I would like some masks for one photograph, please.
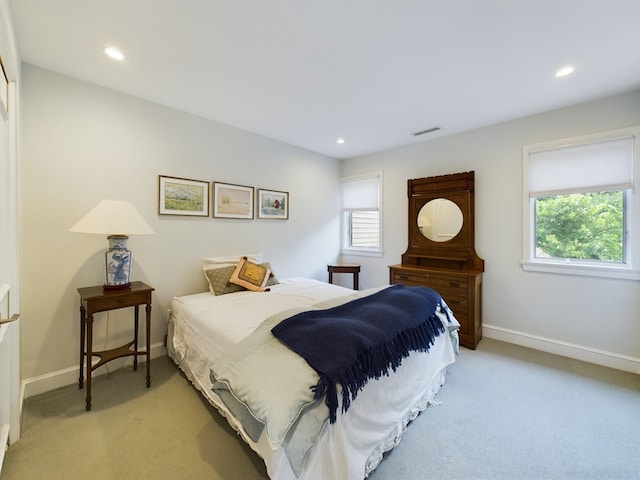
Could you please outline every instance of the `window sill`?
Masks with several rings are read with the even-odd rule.
[[[529,271],[571,275],[611,278],[636,281],[640,280],[640,270],[636,270],[628,268],[605,266],[579,265],[567,263],[523,261],[521,264],[524,271]]]
[[[372,257],[383,257],[383,251],[379,250],[353,249],[355,248],[341,248],[341,254],[344,255],[365,256]]]

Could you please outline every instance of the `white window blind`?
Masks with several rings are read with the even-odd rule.
[[[528,162],[528,188],[530,197],[538,197],[590,191],[606,191],[628,189],[633,187],[633,165],[634,139],[632,135],[582,144],[530,152]]]
[[[373,175],[371,176],[345,177],[342,181],[342,192],[343,210],[348,211],[379,210],[379,175]]]

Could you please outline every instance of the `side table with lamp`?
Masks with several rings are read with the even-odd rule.
[[[79,388],[84,386],[84,370],[86,361],[86,411],[91,410],[91,383],[92,371],[112,360],[126,356],[133,356],[134,370],[137,370],[137,360],[139,355],[146,355],[146,385],[150,388],[150,357],[151,299],[153,288],[142,282],[130,282],[132,255],[127,248],[128,235],[150,234],[154,233],[137,209],[128,201],[107,199],[99,203],[72,227],[70,232],[108,235],[109,247],[105,254],[105,285],[77,288],[80,295],[80,365]],[[102,351],[93,351],[93,314],[127,307],[134,307],[134,336],[133,340],[119,347]],[[146,344],[144,350],[138,348],[138,310],[140,305],[146,305]],[[94,366],[92,361],[95,355],[100,358]]]

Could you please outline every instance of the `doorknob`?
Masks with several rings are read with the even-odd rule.
[[[20,315],[19,313],[15,313],[17,314],[13,314],[10,318],[4,319],[0,318],[0,325],[10,323],[15,321],[19,319]]]

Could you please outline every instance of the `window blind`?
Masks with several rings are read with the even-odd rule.
[[[557,195],[580,192],[621,190],[633,187],[633,158],[634,138],[631,134],[623,137],[599,141],[591,143],[555,148],[529,153],[528,166],[528,185],[530,197],[540,197],[548,195]]]
[[[342,180],[342,210],[349,211],[378,210],[379,206],[378,192],[379,178],[377,174],[372,176],[347,177]]]

